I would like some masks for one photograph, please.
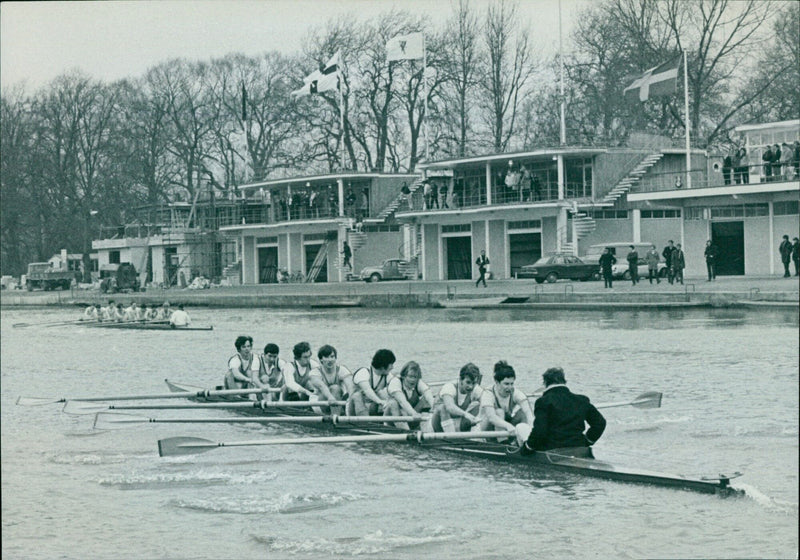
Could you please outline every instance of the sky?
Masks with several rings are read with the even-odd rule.
[[[22,82],[28,92],[38,89],[65,72],[79,68],[92,77],[105,81],[139,77],[150,67],[174,58],[208,60],[236,52],[252,55],[274,50],[288,54],[301,52],[304,38],[312,29],[323,27],[329,19],[343,16],[364,20],[395,8],[423,15],[438,26],[450,16],[453,8],[450,0],[169,0],[150,1],[0,2],[0,84],[3,89]],[[536,48],[543,54],[552,56],[558,49],[558,0],[518,0],[523,23],[529,23]],[[577,11],[586,4],[586,0],[561,0],[565,44]],[[489,0],[471,0],[470,5],[479,10],[485,9]]]

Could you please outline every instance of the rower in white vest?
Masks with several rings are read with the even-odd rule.
[[[478,367],[472,363],[467,363],[461,368],[458,381],[445,383],[440,389],[431,420],[432,431],[441,432],[469,431],[480,421],[480,398],[484,391],[480,384],[482,376]]]
[[[235,346],[237,353],[229,359],[227,364],[228,370],[224,379],[224,389],[244,389],[249,387],[253,378],[253,369],[258,367],[257,363],[254,359],[252,352],[252,346],[253,340],[251,336],[241,335],[235,341]]]
[[[293,360],[285,364],[283,371],[285,383],[284,389],[282,393],[282,400],[292,401],[309,400],[314,393],[309,381],[311,371],[320,366],[317,362],[311,359],[312,351],[309,342],[299,342],[293,348]]]
[[[394,353],[387,349],[380,349],[373,355],[370,368],[360,368],[353,373],[353,381],[355,389],[348,402],[347,411],[348,415],[365,416],[371,416],[382,415],[389,398],[388,391],[388,376],[394,365],[396,360]]]
[[[338,355],[334,347],[326,344],[319,348],[318,352],[319,366],[310,372],[309,385],[320,400],[325,401],[345,400],[354,392],[353,375],[348,368],[337,363]],[[330,407],[330,414],[342,414],[342,409],[338,406]]]
[[[263,352],[258,358],[258,370],[252,381],[253,386],[257,388],[269,388],[282,390],[285,386],[285,377],[283,371],[286,366],[285,360],[279,358],[279,346],[273,343],[269,343],[265,345]],[[257,400],[278,401],[281,391],[262,393],[256,395]]]
[[[95,321],[98,319],[99,305],[89,305],[84,311],[81,320],[84,321]]]
[[[522,445],[527,438],[532,428],[534,417],[528,398],[522,391],[514,387],[516,376],[513,367],[504,361],[499,361],[494,366],[494,378],[495,382],[492,388],[484,391],[480,403],[482,417],[479,426],[479,431],[516,431],[518,443]]]
[[[422,417],[420,413],[431,409],[436,401],[430,388],[422,379],[422,369],[416,361],[409,361],[401,369],[399,376],[393,377],[388,382],[387,391],[390,397],[384,410],[384,416],[411,416],[416,419],[411,423],[414,429],[418,428]],[[408,422],[394,422],[395,427],[408,430],[412,427]]]

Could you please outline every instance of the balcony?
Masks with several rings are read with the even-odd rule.
[[[797,171],[791,166],[785,166],[779,169],[773,169],[773,165],[750,165],[730,170],[722,169],[709,174],[704,170],[694,170],[690,172],[692,189],[709,188],[727,188],[746,185],[765,185],[769,183],[779,183],[797,181],[798,177]],[[684,189],[688,187],[687,176],[686,172],[667,172],[650,174],[642,178],[639,184],[632,189],[632,193],[651,193]]]

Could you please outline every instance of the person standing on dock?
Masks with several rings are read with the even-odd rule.
[[[520,390],[514,387],[516,376],[514,368],[506,362],[501,360],[494,365],[494,378],[495,382],[492,388],[483,392],[480,402],[481,417],[480,426],[480,431],[515,431],[520,432],[515,426],[526,424],[522,427],[526,435],[533,423],[534,417],[527,396]]]
[[[319,364],[311,358],[312,354],[311,345],[307,342],[299,342],[293,348],[293,361],[286,364],[284,371],[285,386],[282,396],[282,400],[293,401],[301,401],[309,400],[314,393],[309,382],[310,378],[310,374],[313,369],[319,368]]]
[[[257,369],[252,351],[253,340],[251,336],[241,335],[235,341],[235,346],[237,353],[228,360],[228,369],[224,381],[224,389],[245,389],[250,387],[254,375],[257,375]]]
[[[431,426],[434,432],[464,432],[469,431],[479,422],[480,398],[484,390],[479,384],[481,376],[479,368],[474,363],[468,363],[462,367],[457,381],[445,383],[439,390],[438,399],[431,418]]]
[[[674,244],[673,240],[669,240],[667,245],[663,250],[662,254],[665,260],[665,264],[668,275],[669,284],[673,284],[674,281],[672,263],[672,256],[675,250]]]
[[[616,259],[609,247],[606,247],[599,258],[599,263],[604,281],[604,288],[613,288],[613,275],[612,266],[616,263]]]
[[[672,265],[672,277],[675,282],[679,281],[682,286],[684,283],[684,275],[683,271],[685,268],[685,254],[682,249],[682,245],[678,243],[675,249],[672,253],[672,257],[671,261]]]
[[[660,261],[660,256],[654,244],[646,254],[645,257],[648,267],[648,275],[649,283],[652,284],[655,278],[657,284],[660,284],[660,278],[658,270],[658,265]]]
[[[639,281],[638,267],[639,263],[639,256],[636,250],[634,245],[630,245],[630,250],[626,258],[629,268],[629,272],[632,283],[635,286]]]
[[[792,249],[792,245],[789,239],[788,235],[783,235],[783,240],[779,247],[779,251],[782,263],[784,267],[784,277],[791,277],[789,265],[791,259]]]
[[[545,389],[543,395],[535,401],[533,428],[522,450],[522,454],[529,454],[535,451],[564,450],[564,454],[577,457],[594,458],[590,448],[602,435],[606,426],[606,420],[586,396],[574,394],[567,388],[563,368],[555,367],[547,370],[543,375]]]
[[[421,417],[420,413],[433,407],[435,401],[431,389],[422,379],[422,371],[418,363],[414,361],[409,361],[402,368],[399,375],[391,378],[388,383],[387,390],[390,397],[384,410],[384,416],[411,416],[417,418],[413,423],[414,429],[418,428]],[[398,422],[394,425],[399,428],[408,430],[412,427],[407,422]]]
[[[800,241],[798,237],[794,237],[792,247],[792,259],[794,263],[795,271],[795,276],[800,276]]]
[[[352,266],[351,261],[352,255],[352,251],[347,241],[343,241],[343,248],[342,252],[343,258],[343,267],[348,267],[352,272]]]
[[[485,250],[482,250],[476,262],[480,276],[476,282],[475,287],[477,287],[482,281],[485,288],[487,287],[486,280],[486,273],[488,269],[490,262],[488,258],[486,257]]]
[[[708,277],[707,281],[714,281],[716,277],[716,261],[718,253],[718,250],[711,240],[707,240],[706,246],[704,252],[707,268]]]
[[[348,402],[348,414],[359,416],[371,416],[382,415],[388,400],[388,376],[394,365],[396,360],[394,353],[387,349],[380,349],[373,355],[370,368],[360,368],[353,373],[353,381],[355,389]]]
[[[336,401],[346,400],[354,391],[352,378],[353,374],[345,367],[337,363],[338,354],[334,347],[326,344],[319,348],[318,352],[319,366],[310,372],[309,385],[321,401]],[[331,414],[341,414],[340,407],[331,407]]]
[[[285,379],[283,371],[286,365],[285,361],[279,358],[279,346],[273,343],[267,343],[263,350],[263,354],[258,357],[258,373],[253,377],[252,384],[255,388],[266,389],[275,389],[282,390],[285,385]],[[259,400],[276,401],[280,398],[280,391],[257,394],[256,398]]]

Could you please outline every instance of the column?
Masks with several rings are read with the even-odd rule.
[[[632,230],[633,237],[633,241],[637,243],[641,241],[641,210],[637,208],[632,210],[632,224],[633,232]]]
[[[490,162],[487,162],[486,165],[485,175],[486,179],[486,197],[487,205],[492,205],[492,189],[491,187],[492,183],[491,170],[491,166]]]

